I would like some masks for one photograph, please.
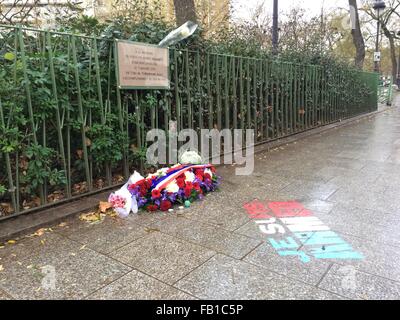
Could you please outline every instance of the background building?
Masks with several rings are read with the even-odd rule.
[[[170,23],[175,23],[175,9],[173,0],[0,0],[0,23],[14,24],[24,22],[42,26],[54,24],[56,17],[60,18],[73,15],[78,15],[82,14],[104,20],[120,14],[132,14],[133,11],[143,11],[147,13],[152,13],[155,17],[159,17]],[[230,15],[230,0],[195,0],[196,12],[198,21],[202,26],[207,34],[211,34],[219,28],[227,27]]]

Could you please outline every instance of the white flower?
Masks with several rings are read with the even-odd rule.
[[[208,168],[204,170],[204,174],[209,174],[212,178],[213,176],[213,172],[209,169]]]
[[[147,179],[151,179],[156,178],[159,176],[156,174],[149,174],[147,177]]]
[[[193,151],[185,151],[187,152],[183,153],[180,159],[180,163],[185,165],[186,164],[198,165],[202,163],[203,162],[202,158],[197,152]]]
[[[194,173],[192,172],[185,172],[185,181],[188,182],[194,182],[194,181],[196,177]]]
[[[163,169],[159,169],[156,173],[156,176],[159,177],[163,177],[167,175],[169,168],[161,168]]]
[[[179,191],[179,187],[176,182],[176,180],[175,180],[169,184],[166,189],[167,192],[172,193],[178,193]]]
[[[131,185],[137,183],[139,181],[144,179],[144,177],[139,174],[139,173],[135,171],[133,175],[132,175],[128,181],[128,184]]]

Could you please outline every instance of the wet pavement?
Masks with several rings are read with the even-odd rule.
[[[224,181],[220,190],[186,210],[168,214],[143,214],[132,216],[125,220],[109,218],[98,224],[89,224],[75,218],[40,237],[27,238],[0,248],[0,299],[289,299],[400,299],[400,110],[396,107],[372,117],[310,137],[271,151],[256,155],[256,167],[253,176],[239,177],[234,175],[234,166],[219,168]]]

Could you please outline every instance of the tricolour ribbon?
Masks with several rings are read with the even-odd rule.
[[[168,185],[181,175],[190,170],[195,169],[206,169],[212,167],[212,166],[213,165],[210,164],[206,165],[194,165],[188,166],[184,168],[174,172],[166,177],[161,181],[154,187],[154,190],[160,190],[160,191],[167,187]]]

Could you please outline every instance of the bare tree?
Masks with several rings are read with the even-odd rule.
[[[390,57],[392,64],[392,73],[393,79],[396,79],[397,77],[398,64],[396,50],[396,40],[400,40],[400,37],[397,35],[396,30],[392,30],[392,28],[397,28],[400,15],[400,0],[391,0],[387,2],[387,7],[385,11],[378,16],[375,11],[371,6],[366,6],[364,9],[365,13],[369,16],[375,21],[379,21],[381,25],[382,31],[389,43],[390,51]]]
[[[0,0],[0,23],[7,24],[31,24],[42,25],[46,23],[58,21],[65,21],[65,19],[76,15],[84,11],[80,8],[81,0],[67,0],[58,2],[56,1],[50,1],[45,2],[41,0]]]
[[[356,50],[355,62],[356,68],[363,69],[366,54],[365,43],[363,35],[361,31],[360,21],[357,0],[349,0],[350,12],[351,17],[352,21],[352,34],[353,42],[355,46]]]
[[[14,0],[10,1],[4,0],[0,0],[0,22],[8,24],[23,23],[30,19],[33,11],[39,4],[41,0]]]
[[[179,26],[190,20],[190,21],[197,22],[196,9],[194,0],[174,0],[174,5],[177,25]]]

